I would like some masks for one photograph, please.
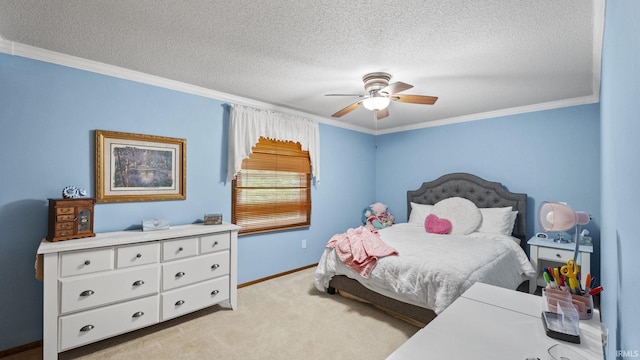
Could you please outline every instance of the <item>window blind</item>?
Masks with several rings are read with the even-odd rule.
[[[253,147],[250,156],[242,161],[241,169],[233,182],[232,199],[232,222],[241,227],[240,234],[254,233],[310,226],[311,202],[311,169],[308,151],[302,151],[300,143],[277,141],[264,138],[260,138],[258,143]]]

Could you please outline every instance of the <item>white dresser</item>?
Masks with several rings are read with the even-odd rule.
[[[235,309],[237,305],[237,240],[238,226],[226,223],[221,225],[205,225],[199,224],[175,226],[168,230],[150,231],[122,231],[96,234],[96,237],[55,242],[42,241],[37,253],[43,258],[42,266],[44,289],[43,318],[43,359],[55,359],[60,352],[157,323],[210,306],[221,303]]]

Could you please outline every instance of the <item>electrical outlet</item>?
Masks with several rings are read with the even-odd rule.
[[[303,249],[306,248],[307,244],[307,243],[306,239],[303,239],[301,245]]]

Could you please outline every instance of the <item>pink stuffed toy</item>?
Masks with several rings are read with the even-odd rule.
[[[394,220],[394,216],[387,212],[387,205],[380,203],[374,203],[367,208],[363,212],[362,220],[366,227],[372,230],[377,230],[382,229],[393,224]]]

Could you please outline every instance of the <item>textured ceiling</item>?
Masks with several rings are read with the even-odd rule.
[[[330,119],[333,113],[359,99],[348,97],[325,97],[326,93],[364,93],[361,76],[369,72],[384,71],[393,75],[391,82],[401,81],[415,86],[404,93],[439,96],[434,106],[392,102],[389,117],[375,122],[372,112],[361,108],[337,120],[341,123],[386,132],[450,122],[469,120],[499,114],[598,101],[604,0],[546,0],[524,1],[482,0],[379,1],[289,0],[280,1],[130,0],[0,0],[0,37],[4,40],[117,66],[292,110]]]

